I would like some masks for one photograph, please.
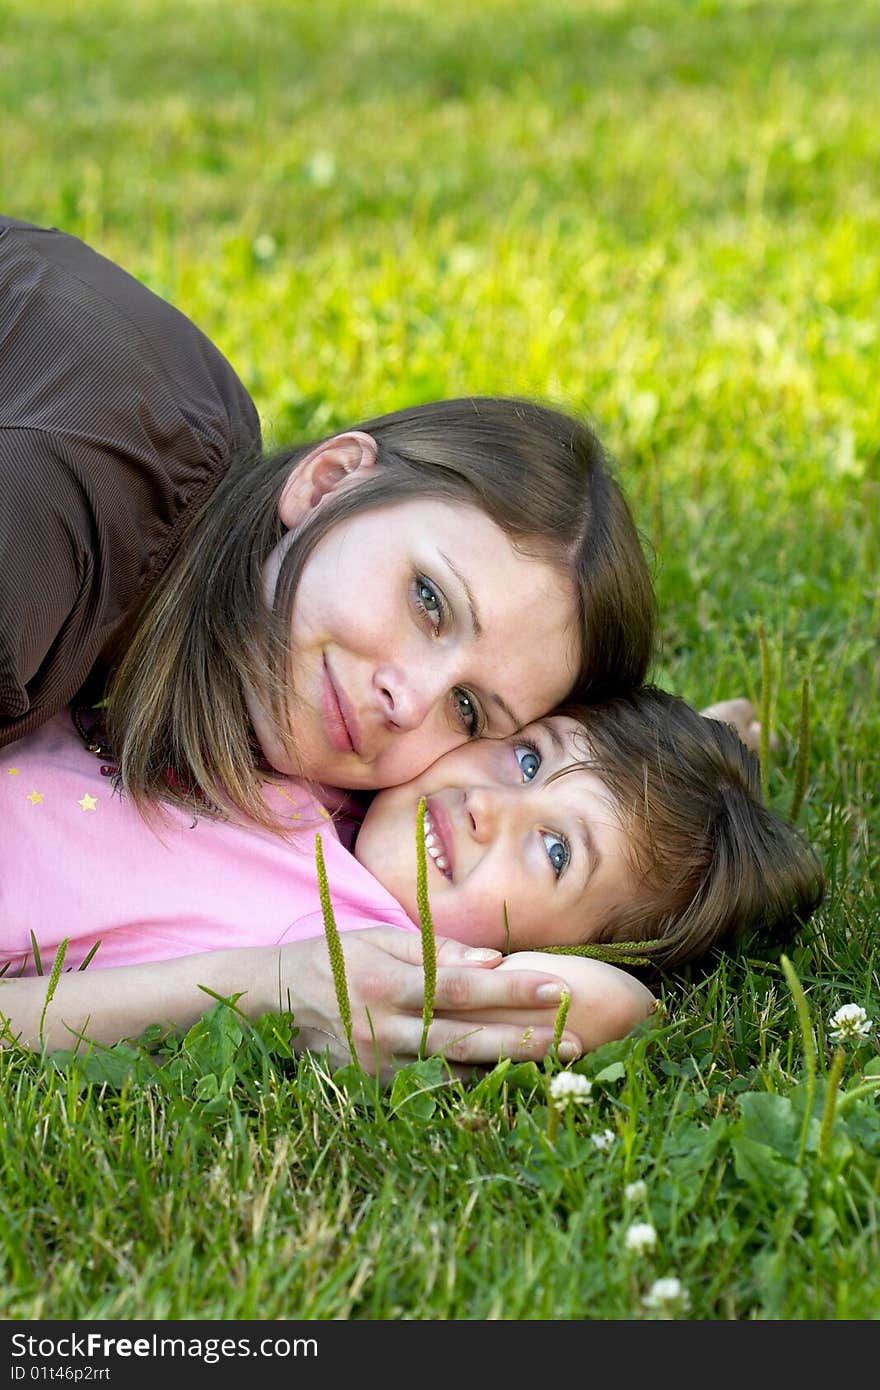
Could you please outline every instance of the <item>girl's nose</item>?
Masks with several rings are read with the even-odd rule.
[[[497,786],[480,785],[468,788],[465,794],[465,811],[470,823],[470,833],[477,843],[486,844],[493,838],[509,809],[509,798],[505,789]]]
[[[492,780],[467,787],[464,793],[464,808],[470,824],[470,833],[477,843],[488,844],[502,833],[520,835],[541,824],[542,816],[550,814],[551,808],[543,789],[531,788]]]

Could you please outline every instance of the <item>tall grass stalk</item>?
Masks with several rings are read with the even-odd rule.
[[[766,803],[769,798],[769,761],[771,740],[772,682],[770,653],[763,623],[758,625],[758,637],[760,660],[760,694],[759,698],[760,720],[759,745],[760,775],[762,796]]]
[[[45,998],[39,1021],[39,1036],[41,1048],[44,1044],[44,1022],[47,1011],[56,991],[63,967],[70,938],[63,938],[60,943],[56,952],[50,974]]]
[[[824,1103],[818,1143],[818,1154],[821,1161],[826,1159],[830,1144],[841,1079],[845,1060],[845,1050],[839,1046],[834,1053],[828,1073]]]
[[[551,954],[569,955],[601,961],[622,966],[646,966],[651,964],[651,943],[623,941],[619,942],[585,943],[566,945],[542,946],[542,951]]]
[[[424,1058],[427,1047],[427,1037],[432,1019],[436,985],[436,945],[428,895],[424,822],[427,802],[422,798],[418,802],[416,832],[417,898],[422,948],[424,980],[423,1023],[418,1057]]]
[[[791,821],[795,823],[799,816],[806,792],[808,781],[810,742],[810,690],[809,677],[804,677],[802,684],[797,747],[793,790],[789,813]]]
[[[352,1061],[356,1065],[360,1065],[353,1038],[351,1009],[346,977],[343,951],[332,905],[323,852],[321,834],[315,833],[315,860],[325,936],[327,943],[339,1013]]]
[[[569,992],[564,991],[561,997],[555,1020],[552,1050],[552,1054],[558,1062],[558,1052],[569,1010],[571,1000]]]

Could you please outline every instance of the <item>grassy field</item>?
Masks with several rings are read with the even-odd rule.
[[[657,1277],[677,1276],[689,1295],[669,1315],[705,1319],[876,1319],[880,1314],[878,1045],[878,859],[880,404],[877,375],[880,292],[880,16],[873,0],[556,0],[444,0],[322,0],[174,0],[6,0],[0,25],[0,184],[6,213],[76,232],[176,302],[222,346],[254,394],[269,441],[310,436],[428,397],[497,392],[537,396],[589,414],[610,447],[654,558],[664,636],[655,679],[698,704],[760,688],[759,624],[769,643],[776,750],[769,768],[769,799],[784,812],[791,802],[801,681],[809,676],[813,714],[809,788],[800,819],[827,864],[827,903],[788,951],[803,997],[773,950],[757,947],[664,988],[665,1020],[576,1064],[593,1082],[593,1105],[567,1112],[549,1139],[546,1084],[557,1068],[503,1065],[471,1084],[439,1088],[435,1061],[405,1072],[386,1093],[287,1055],[270,1022],[251,1036],[221,1004],[188,1038],[70,1066],[14,1050],[1,1053],[0,1315],[4,1318],[641,1319],[665,1314],[644,1299]],[[829,1015],[844,1002],[862,1004],[876,1026],[833,1073]],[[655,1227],[653,1250],[627,1249],[632,1222]]]

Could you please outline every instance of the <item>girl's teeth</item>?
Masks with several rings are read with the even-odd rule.
[[[427,852],[437,865],[438,869],[449,877],[447,870],[447,861],[438,842],[429,813],[426,812],[424,819],[424,841]]]

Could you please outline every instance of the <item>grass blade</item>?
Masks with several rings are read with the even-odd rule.
[[[40,952],[37,940],[32,929],[30,935],[36,975],[43,976],[43,970]]]
[[[805,677],[802,684],[800,717],[799,723],[794,785],[789,815],[792,823],[797,821],[807,788],[810,741],[809,684],[809,678]]]
[[[816,1045],[808,1005],[803,987],[790,960],[786,955],[782,955],[780,963],[794,1001],[802,1040],[807,1078],[807,1093],[799,1149],[798,1164],[802,1166],[804,1161],[810,1120],[812,1115],[812,1103],[815,1090],[817,1059]]]
[[[769,759],[772,682],[769,649],[763,624],[759,624],[758,633],[761,678],[760,689],[760,723],[759,746],[760,773],[762,797],[766,803],[769,795]]]

